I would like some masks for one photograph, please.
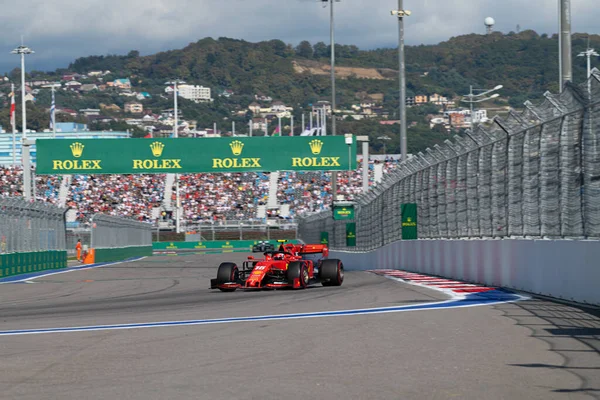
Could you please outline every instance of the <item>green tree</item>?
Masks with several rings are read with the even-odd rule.
[[[329,56],[329,46],[328,46],[323,42],[317,42],[313,47],[313,53],[315,58],[324,58]]]
[[[311,44],[307,41],[303,41],[299,43],[299,44],[296,48],[296,54],[298,57],[307,58],[312,58],[313,56],[313,49]]]

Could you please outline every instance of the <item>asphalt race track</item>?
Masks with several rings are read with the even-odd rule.
[[[224,293],[207,289],[220,261],[242,261],[244,253],[152,257],[137,261],[40,277],[25,283],[0,284],[0,399],[439,399],[600,399],[600,312],[537,299],[449,308],[456,305],[445,293],[401,282],[367,272],[346,272],[344,286],[335,288],[316,287],[301,291],[292,290]],[[321,312],[375,308],[394,311],[382,313],[350,312],[315,314]],[[249,316],[260,317],[250,320],[234,319]],[[432,307],[442,301],[447,305]]]

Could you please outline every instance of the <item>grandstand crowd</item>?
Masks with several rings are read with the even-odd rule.
[[[226,220],[255,220],[258,205],[267,204],[269,189],[269,173],[232,173],[214,174],[180,174],[179,184],[181,203],[183,210],[183,220],[190,223]],[[130,217],[142,221],[152,221],[152,209],[161,206],[165,190],[166,175],[162,174],[150,175],[73,175],[69,184],[65,206],[75,210],[77,221],[85,223],[96,213]],[[280,172],[277,194],[278,204],[289,204],[291,219],[306,212],[318,211],[328,208],[332,200],[330,173],[320,172]],[[21,167],[0,167],[0,197],[22,196],[22,172]],[[58,204],[62,176],[36,176],[36,200]],[[360,167],[355,171],[338,173],[338,194],[350,200],[362,192],[362,171]],[[382,163],[384,176],[397,166],[397,161],[389,160]],[[369,164],[369,179],[372,184],[374,177],[374,161]],[[175,191],[173,187],[172,203],[175,207]]]

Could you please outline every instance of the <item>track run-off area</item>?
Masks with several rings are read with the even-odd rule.
[[[600,312],[509,292],[395,270],[365,271],[346,271],[342,287],[313,286],[305,290],[252,291],[228,293],[207,289],[221,261],[241,262],[248,253],[161,255],[133,261],[38,276],[18,282],[0,284],[0,398],[9,399],[473,399],[600,399]]]

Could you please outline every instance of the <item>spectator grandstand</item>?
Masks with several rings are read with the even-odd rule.
[[[269,173],[233,173],[215,174],[205,173],[201,174],[182,174],[179,179],[181,204],[183,208],[183,220],[189,223],[228,220],[256,220],[257,209],[259,205],[267,204],[269,189]],[[74,175],[69,184],[65,206],[75,210],[77,221],[86,223],[94,213],[100,212],[111,215],[127,216],[142,221],[152,221],[152,209],[161,206],[165,190],[165,174],[150,175]],[[277,204],[289,204],[291,218],[306,212],[320,211],[328,207],[332,200],[331,191],[330,173],[320,172],[280,172],[277,192]],[[20,167],[0,167],[0,197],[22,196],[22,176]],[[62,176],[36,176],[36,198],[41,201],[58,204]],[[350,201],[362,191],[362,169],[360,164],[358,170],[338,173],[338,193]],[[385,160],[383,170],[384,176],[399,164],[397,160]],[[369,167],[369,180],[373,184],[375,161],[371,161]],[[175,189],[172,196],[175,205]]]

